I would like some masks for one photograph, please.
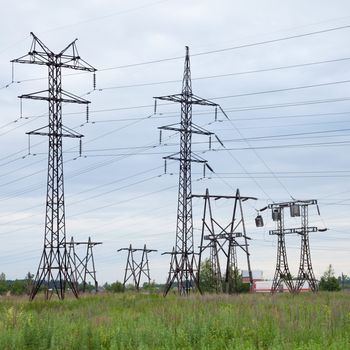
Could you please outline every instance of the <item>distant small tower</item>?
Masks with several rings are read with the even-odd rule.
[[[117,251],[128,251],[128,253],[123,284],[125,288],[127,281],[131,280],[134,285],[136,290],[140,290],[140,284],[142,276],[146,277],[148,283],[150,284],[151,282],[149,264],[148,253],[157,252],[157,250],[147,249],[146,244],[145,244],[143,249],[133,248],[131,244],[130,244],[129,248],[122,248]],[[134,255],[135,252],[142,252],[140,260],[135,260]]]
[[[92,278],[94,284],[94,288],[95,292],[98,292],[98,283],[96,275],[95,262],[94,260],[93,249],[94,246],[103,244],[100,242],[92,242],[90,236],[87,242],[81,241],[75,242],[72,236],[71,241],[67,243],[68,247],[68,256],[71,262],[71,266],[76,267],[71,271],[72,278],[76,284],[77,291],[80,284],[82,287],[82,292],[86,292],[87,280],[88,277]],[[86,245],[86,253],[84,257],[80,256],[76,251],[75,247],[80,245]]]
[[[210,195],[207,188],[205,195],[192,195],[192,197],[200,198],[204,198],[204,209],[202,223],[202,228],[201,241],[199,255],[199,286],[200,284],[200,265],[203,258],[203,254],[206,249],[210,249],[210,259],[215,280],[221,282],[221,274],[219,260],[219,252],[223,253],[226,259],[225,288],[226,293],[230,293],[230,285],[234,289],[236,285],[239,272],[238,268],[236,248],[240,248],[246,256],[250,286],[252,289],[253,283],[248,240],[251,239],[247,236],[242,202],[249,200],[255,200],[258,198],[252,197],[241,196],[238,188],[235,195]],[[220,222],[214,217],[211,205],[211,199],[218,200],[222,199],[233,200],[233,208],[232,215],[229,222],[225,224]],[[222,290],[222,287],[217,286],[217,291]],[[210,243],[205,244],[206,240]]]

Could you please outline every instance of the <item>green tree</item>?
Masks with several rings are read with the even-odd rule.
[[[124,290],[127,291],[136,291],[136,288],[134,284],[130,283],[126,285],[125,284]]]
[[[331,264],[330,264],[328,268],[325,272],[321,278],[319,286],[319,289],[323,291],[337,291],[341,290],[340,284],[338,280],[335,276],[334,270]]]
[[[342,273],[341,276],[338,276],[338,280],[340,284],[342,289],[346,289],[350,288],[350,277]]]
[[[217,291],[217,284],[213,271],[211,264],[211,262],[209,258],[208,258],[201,262],[200,271],[200,278],[199,280],[201,291],[204,292],[212,293]]]
[[[26,282],[25,280],[18,280],[16,279],[11,285],[10,289],[11,293],[11,294],[16,295],[21,295],[25,294],[27,289]]]
[[[85,285],[85,287],[83,283],[79,284],[78,289],[80,290],[78,291],[83,291],[83,290],[88,293],[92,293],[90,292],[95,291],[95,285],[92,284],[91,281],[88,281]]]
[[[8,285],[6,280],[6,276],[4,272],[0,273],[0,293],[1,295],[5,294],[8,290]]]
[[[123,284],[121,282],[117,281],[111,284],[105,283],[104,287],[107,292],[116,293],[120,293],[124,292],[125,289]]]
[[[250,291],[250,283],[243,282],[243,280],[242,273],[237,268],[233,269],[231,268],[229,276],[229,281],[228,286],[225,286],[225,290],[226,292],[228,287],[228,293],[232,294],[233,293],[246,293]]]
[[[234,269],[230,268],[229,281],[229,293],[237,293],[240,291],[242,283],[242,279],[241,274],[240,274],[238,269],[236,268]]]
[[[145,291],[147,291],[151,293],[152,293],[156,292],[158,288],[157,287],[155,282],[153,279],[153,281],[149,283],[147,282],[143,283],[142,289]]]
[[[26,290],[26,294],[28,295],[30,294],[32,289],[33,283],[34,274],[33,274],[30,272],[28,272],[25,277],[24,281],[25,281]]]

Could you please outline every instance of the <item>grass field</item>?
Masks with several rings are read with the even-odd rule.
[[[64,350],[103,349],[292,349],[325,349],[343,350],[350,349],[350,293],[328,293],[293,295],[283,294],[274,296],[249,294],[233,296],[193,296],[185,298],[171,296],[126,294],[88,296],[77,300],[54,301],[46,302],[38,300],[31,303],[24,298],[4,297],[0,299],[0,350],[15,349],[60,349]]]

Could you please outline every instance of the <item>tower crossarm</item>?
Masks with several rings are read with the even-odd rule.
[[[192,94],[193,93],[187,94],[182,93],[178,94],[174,94],[165,96],[160,96],[154,97],[154,99],[167,101],[179,103],[185,103],[195,105],[200,105],[217,107],[220,106],[216,103],[197,96]]]
[[[239,199],[239,198],[243,201],[252,200],[256,200],[259,198],[253,197],[242,196],[238,197],[233,195],[232,196],[228,195],[207,195],[209,196],[197,194],[192,194],[191,197],[194,198],[206,198],[206,197],[210,198],[214,198],[214,200],[225,199]]]
[[[296,200],[285,202],[276,203],[272,203],[267,206],[268,209],[281,208],[285,208],[290,207],[293,205],[301,205],[299,206],[306,205],[317,205],[317,200],[313,199],[309,200]]]
[[[169,251],[161,253],[161,255],[165,255],[180,256],[185,254],[185,253],[181,252],[171,251],[171,252]],[[190,251],[186,253],[187,255],[199,255],[199,253],[192,251]]]
[[[212,132],[210,132],[204,129],[193,124],[191,128],[183,128],[182,129],[181,124],[175,123],[177,124],[173,124],[165,126],[158,127],[158,129],[163,130],[167,130],[181,132],[189,132],[194,134],[205,135],[209,136],[215,134]],[[176,125],[179,125],[179,127],[176,127]]]
[[[26,133],[28,135],[51,136],[58,137],[81,138],[85,136],[83,135],[78,133],[71,129],[67,127],[62,126],[62,131],[66,131],[63,133],[62,133],[46,131],[44,130],[50,130],[49,126],[45,126]]]
[[[193,94],[192,94],[191,98],[191,102],[192,104],[201,105],[216,107],[218,107],[220,106],[216,103],[211,101],[197,96]]]
[[[275,235],[294,234],[302,234],[300,235],[307,233],[320,231],[319,230],[317,227],[307,227],[306,229],[301,227],[302,228],[289,228],[281,230],[271,230],[269,231],[269,235]]]
[[[223,233],[211,235],[206,235],[204,236],[204,240],[213,240],[218,239],[216,240],[222,239],[229,240],[233,240],[238,237],[242,237],[243,236],[242,232],[234,232],[234,234],[233,235],[228,233]]]
[[[172,154],[168,156],[163,157],[163,159],[169,159],[171,160],[186,161],[184,160],[189,161],[195,163],[207,163],[208,161],[204,159],[199,158],[199,156],[197,156],[193,153],[192,152],[192,156],[190,159],[186,159],[182,157],[181,156],[179,152]],[[190,198],[189,196],[188,198]]]
[[[156,252],[159,250],[150,249],[134,248],[131,249],[133,252],[140,251],[149,253],[152,252]],[[128,251],[130,250],[130,248],[121,248],[117,250],[118,252],[121,251],[125,250]]]
[[[79,245],[88,245],[88,244],[92,246],[100,245],[104,243],[102,242],[96,242],[80,241],[76,242],[74,241],[73,243],[69,242],[66,243],[66,245],[72,245],[70,244]]]
[[[32,44],[29,52],[25,55],[11,61],[11,62],[16,63],[34,64],[41,65],[48,65],[55,62],[56,67],[66,68],[70,69],[93,72],[97,70],[85,61],[79,56],[76,44],[77,38],[73,41],[63,50],[60,53],[56,54],[51,51],[33,32],[30,33],[33,38]]]
[[[47,90],[44,90],[32,93],[20,95],[21,96],[17,96],[22,99],[22,98],[35,100],[39,100],[52,101],[60,103],[67,103],[86,104],[90,104],[91,102],[85,99],[66,91],[62,90],[61,92],[61,96],[59,97],[48,95],[50,96],[43,96],[39,94],[45,93],[49,93],[49,89],[45,89]]]

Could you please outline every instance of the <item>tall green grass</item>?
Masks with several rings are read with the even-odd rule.
[[[0,298],[0,350],[21,349],[55,349],[70,350],[99,349],[242,349],[281,349],[285,350],[328,349],[340,350],[350,349],[350,295],[343,293],[328,293],[293,295],[286,294],[276,295],[256,295],[218,296],[214,295],[185,297],[133,294],[126,293],[117,295],[99,295],[86,297],[79,300],[51,301],[35,301],[30,303],[25,298]]]

